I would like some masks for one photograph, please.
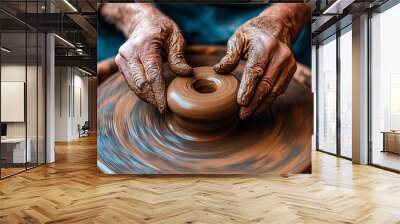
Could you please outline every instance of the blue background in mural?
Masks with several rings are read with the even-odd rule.
[[[182,4],[158,4],[157,7],[164,13],[174,20],[181,29],[186,39],[187,44],[203,44],[226,45],[227,41],[239,26],[248,20],[256,16],[268,6],[264,4],[252,5],[245,5],[241,4],[233,5],[204,5]],[[97,60],[100,61],[116,55],[120,46],[125,42],[126,38],[111,25],[100,20],[99,25],[97,41]],[[297,61],[311,67],[311,25],[307,25],[298,36],[296,41],[293,45],[292,50]]]

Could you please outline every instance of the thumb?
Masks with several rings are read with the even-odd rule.
[[[243,47],[243,44],[241,40],[238,36],[239,35],[233,35],[229,40],[227,46],[227,51],[226,55],[222,58],[218,64],[214,65],[213,69],[214,68],[215,72],[220,73],[228,73],[234,70],[238,64],[240,60]]]
[[[178,75],[184,76],[188,76],[192,75],[192,67],[187,64],[184,54],[185,41],[182,35],[179,31],[174,31],[169,38],[169,43],[167,47],[168,55],[168,59],[169,65],[172,71]]]

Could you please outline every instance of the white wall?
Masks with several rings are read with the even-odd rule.
[[[20,65],[16,64],[14,65],[11,64],[7,65],[2,65],[1,68],[1,81],[18,81],[25,82],[25,65]],[[25,123],[23,122],[14,122],[10,123],[7,123],[7,137],[25,137]],[[1,108],[1,110],[6,110],[6,108]]]
[[[68,141],[68,134],[69,130],[68,121],[69,114],[68,110],[69,106],[68,102],[69,98],[68,94],[69,90],[68,91],[70,80],[68,75],[69,68],[65,67],[56,67],[55,70],[55,141]]]
[[[1,81],[1,108],[5,108],[1,110],[1,122],[24,122],[25,94],[25,82],[7,82]]]
[[[79,75],[74,74],[74,90],[73,94],[76,94],[73,96],[75,101],[74,104],[74,108],[72,108],[73,114],[74,115],[72,121],[72,136],[77,137],[79,133],[77,128],[78,124],[83,125],[85,121],[88,121],[88,77],[81,76],[82,73],[79,73]],[[75,72],[77,71],[76,69]]]
[[[78,124],[83,125],[85,121],[88,121],[88,78],[81,72],[78,69],[70,67],[56,67],[55,72],[55,113],[55,141],[67,141],[79,138],[78,128]]]
[[[25,65],[11,64],[5,64],[1,66],[1,81],[11,81],[26,82],[25,78],[26,74],[26,68],[28,73],[29,74],[36,74],[36,66],[29,66],[25,67]],[[25,122],[12,122],[7,124],[7,137],[25,137]],[[27,88],[27,106],[31,107],[28,111],[36,111],[36,105],[37,107],[36,98],[36,88]],[[35,124],[28,124],[28,128],[35,126],[34,129],[36,130],[36,121],[37,117],[36,113],[27,113],[27,118],[28,122],[34,122]],[[29,86],[36,86],[36,80],[32,80],[28,74]],[[7,108],[1,108],[1,110],[7,110]],[[28,129],[28,138],[30,132]]]

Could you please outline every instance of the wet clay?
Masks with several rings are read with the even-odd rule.
[[[216,74],[211,67],[198,67],[193,69],[194,77],[176,77],[170,84],[167,91],[167,103],[172,112],[167,117],[168,126],[178,135],[191,140],[202,141],[213,141],[217,139],[222,138],[230,133],[234,129],[238,119],[238,106],[236,102],[236,98],[239,81],[233,74]]]
[[[98,134],[97,138],[98,166],[104,173],[133,174],[245,174],[256,175],[297,173],[308,172],[311,164],[311,139],[313,119],[312,113],[313,107],[311,91],[295,81],[291,82],[287,91],[276,100],[267,113],[244,122],[239,120],[233,131],[227,136],[211,141],[199,141],[180,136],[176,131],[170,128],[168,117],[172,114],[171,110],[166,114],[160,114],[154,106],[142,101],[131,91],[123,77],[120,73],[116,73],[98,87]],[[167,82],[171,81],[176,77],[170,71],[165,73]],[[237,74],[243,74],[239,70]],[[232,73],[236,75],[236,71]]]

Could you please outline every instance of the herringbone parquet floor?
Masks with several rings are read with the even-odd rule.
[[[40,167],[7,179],[0,181],[0,223],[138,223],[210,223],[214,224],[227,223],[394,223],[400,223],[400,175],[368,166],[351,165],[351,162],[318,152],[313,152],[313,174],[286,177],[198,176],[148,177],[126,176],[111,176],[99,175],[96,170],[96,160],[95,137],[67,144],[58,144],[55,164]]]

